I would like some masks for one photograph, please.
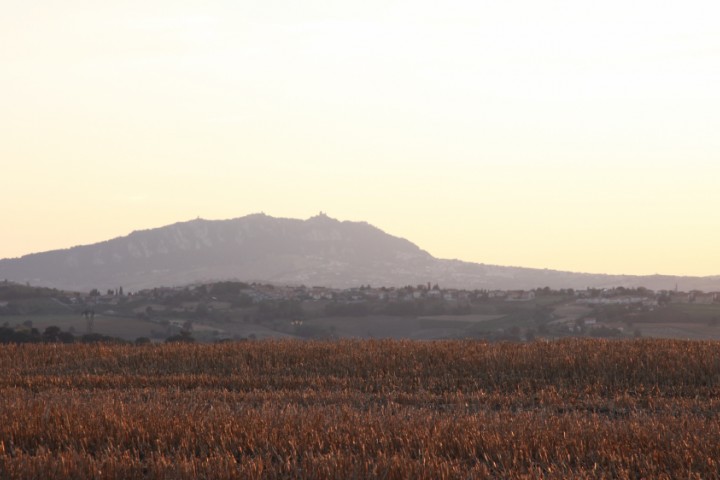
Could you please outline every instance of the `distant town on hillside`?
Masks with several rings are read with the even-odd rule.
[[[76,292],[6,282],[0,282],[0,341],[84,341],[115,339],[140,342],[191,341],[213,342],[235,340],[270,339],[400,338],[429,340],[440,339],[479,339],[491,341],[527,341],[583,336],[611,338],[653,337],[672,338],[720,338],[720,292],[663,290],[655,291],[644,288],[616,288],[497,290],[447,288],[432,282],[402,287],[381,287],[366,285],[349,288],[280,285],[227,281],[126,291],[122,288]]]

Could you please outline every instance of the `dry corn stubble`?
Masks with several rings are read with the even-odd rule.
[[[0,347],[0,478],[170,478],[664,478],[712,478],[720,475],[720,343],[653,340],[624,341],[572,340],[522,344],[461,341],[416,342],[404,341],[264,342],[206,345],[118,346],[96,345],[28,345]]]

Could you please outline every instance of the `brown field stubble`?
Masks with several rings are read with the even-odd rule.
[[[665,340],[611,341],[573,340],[547,343],[495,344],[467,341],[412,342],[408,341],[265,342],[207,345],[117,346],[97,345],[31,345],[0,346],[0,478],[95,478],[99,479],[282,478],[717,478],[720,474],[720,343]]]

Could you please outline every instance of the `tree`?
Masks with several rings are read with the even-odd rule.
[[[47,342],[54,342],[58,341],[59,334],[61,333],[61,329],[56,326],[48,326],[43,333],[43,340]]]
[[[57,340],[63,343],[74,343],[75,339],[74,335],[69,332],[59,332],[58,337],[57,335]]]

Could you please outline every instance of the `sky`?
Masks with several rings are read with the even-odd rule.
[[[170,1],[4,0],[0,26],[0,258],[91,243],[194,218],[225,219],[261,212],[278,217],[308,218],[322,211],[339,220],[366,221],[394,235],[407,238],[437,257],[496,264],[600,273],[701,275],[720,274],[720,28],[720,3],[714,1],[584,0],[431,1],[243,0]]]

